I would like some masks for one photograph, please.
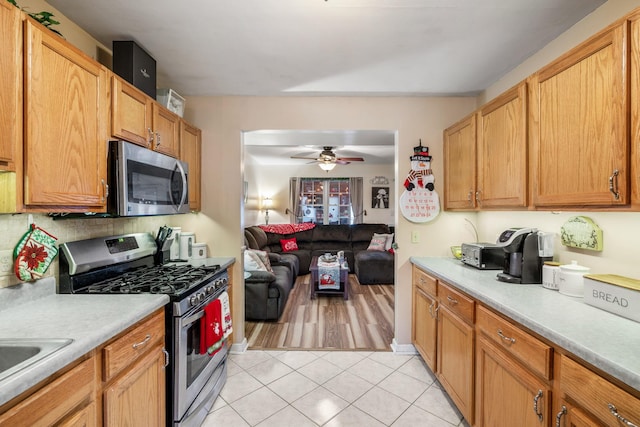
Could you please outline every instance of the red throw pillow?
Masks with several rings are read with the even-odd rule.
[[[281,239],[280,241],[283,253],[284,252],[294,251],[298,250],[298,247],[296,237],[288,239]]]

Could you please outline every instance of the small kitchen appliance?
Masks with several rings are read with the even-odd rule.
[[[110,141],[109,146],[109,188],[108,207],[111,214],[117,216],[140,216],[180,214],[189,212],[188,183],[189,168],[187,163],[155,151],[124,141]]]
[[[553,257],[553,235],[548,233],[542,233],[534,228],[511,228],[506,230],[499,236],[497,244],[503,248],[504,264],[503,272],[497,274],[497,279],[504,282],[523,284],[538,284],[542,283],[542,266],[545,261],[551,261]]]
[[[219,265],[202,260],[196,264],[181,263],[154,265],[154,257],[158,247],[153,236],[147,232],[69,242],[60,245],[60,274],[57,293],[78,294],[122,294],[161,293],[169,296],[170,301],[165,310],[166,349],[169,355],[166,370],[166,390],[167,426],[199,426],[208,413],[226,381],[228,345],[225,339],[220,349],[212,355],[202,350],[203,322],[206,308],[216,300],[223,302],[229,281],[228,271]]]
[[[496,244],[481,242],[474,243],[462,243],[462,254],[461,259],[463,263],[470,265],[479,269],[488,270],[499,270],[503,268],[504,260],[504,252],[502,248]]]

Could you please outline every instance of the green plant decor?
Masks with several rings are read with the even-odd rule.
[[[29,13],[27,12],[29,16],[37,21],[46,27],[53,32],[63,37],[65,37],[61,33],[52,27],[54,25],[58,25],[61,23],[51,18],[54,16],[51,12],[42,11],[37,13]],[[24,11],[16,2],[15,0],[6,0],[10,3]]]

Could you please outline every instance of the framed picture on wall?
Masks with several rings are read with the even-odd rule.
[[[385,187],[373,186],[372,189],[372,209],[380,209],[389,208],[389,187]]]

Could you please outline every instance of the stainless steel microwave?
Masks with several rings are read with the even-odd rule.
[[[188,192],[188,164],[177,159],[125,141],[109,141],[109,179],[110,185],[109,210],[111,214],[119,216],[141,216],[189,213]]]

